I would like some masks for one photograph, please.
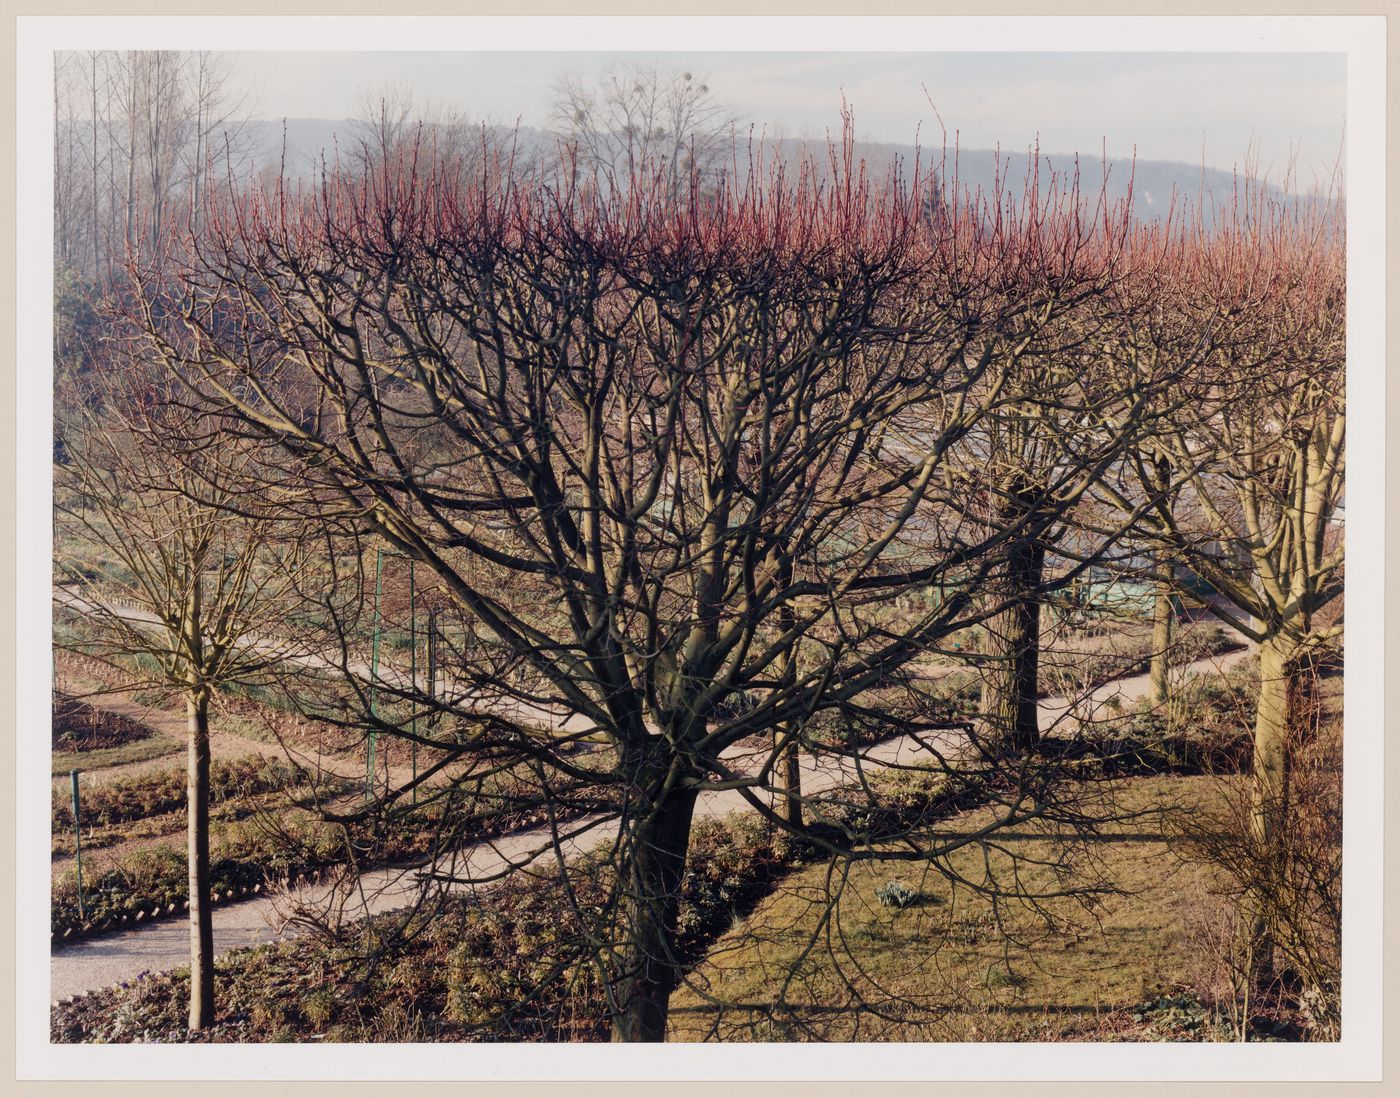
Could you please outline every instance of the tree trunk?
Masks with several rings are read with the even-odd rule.
[[[990,657],[984,675],[981,694],[981,709],[994,737],[1013,751],[1031,750],[1038,744],[1038,669],[1041,593],[1045,548],[1036,538],[1024,537],[1013,540],[1007,551],[1005,569],[1001,577],[990,585],[990,597],[1000,609],[987,620],[984,654]]]
[[[1173,641],[1174,609],[1172,597],[1174,570],[1170,561],[1163,561],[1155,568],[1156,590],[1153,620],[1154,624],[1150,668],[1150,699],[1153,705],[1166,707],[1170,700],[1169,670],[1170,666],[1170,649]],[[1165,456],[1158,456],[1153,463],[1157,491],[1165,501],[1171,499],[1171,464]]]
[[[1320,732],[1322,717],[1322,705],[1318,690],[1318,682],[1324,658],[1320,649],[1305,648],[1294,655],[1288,666],[1288,711],[1294,744],[1301,745],[1316,737]]]
[[[782,775],[781,784],[783,790],[777,809],[778,816],[793,827],[801,827],[803,823],[801,796],[800,750],[798,741],[794,738],[783,747],[780,765]]]
[[[210,753],[208,714],[209,698],[207,689],[200,687],[187,694],[188,747],[187,803],[188,813],[188,862],[190,957],[190,994],[188,1028],[194,1031],[211,1025],[214,1020],[214,985],[209,834],[209,799]]]
[[[94,51],[91,56],[92,99],[91,104],[91,148],[92,188],[91,199],[92,267],[90,273],[91,282],[95,284],[100,279],[100,265],[102,256],[100,244],[99,184],[98,127],[98,99],[97,72],[98,54]],[[108,270],[110,278],[110,263]]]
[[[136,113],[138,100],[137,87],[137,63],[135,53],[128,53],[130,89],[128,101],[128,113],[127,126],[128,142],[126,151],[127,159],[127,182],[126,186],[124,239],[129,250],[134,244],[134,237],[136,201],[136,148],[137,128]]]
[[[1267,978],[1273,971],[1273,950],[1281,892],[1280,838],[1288,824],[1289,800],[1290,681],[1290,645],[1280,638],[1270,638],[1259,645],[1261,679],[1253,741],[1253,780],[1250,827],[1258,858],[1257,884],[1250,899],[1254,943],[1253,964],[1255,981]]]
[[[774,729],[775,747],[778,751],[779,793],[775,807],[777,815],[793,827],[801,827],[803,820],[801,797],[801,779],[799,745],[796,735],[795,721]],[[798,672],[798,641],[794,639],[782,657],[783,664],[780,679],[783,689],[789,690],[795,685]],[[778,609],[779,630],[785,634],[793,630],[796,624],[795,613],[790,602],[786,602]],[[793,565],[790,558],[784,558],[779,579],[785,589],[791,585],[793,578]]]
[[[1150,671],[1150,695],[1152,703],[1157,706],[1166,706],[1170,699],[1169,671],[1170,667],[1170,652],[1173,641],[1175,612],[1172,591],[1170,565],[1163,565],[1158,571],[1154,608]]]
[[[618,947],[624,961],[615,982],[616,1009],[612,1020],[612,1039],[616,1042],[659,1042],[665,1039],[670,995],[680,980],[680,963],[675,951],[680,889],[689,842],[696,796],[695,791],[685,791],[669,796],[650,819],[637,824],[628,837],[631,846],[626,874],[625,914]]]

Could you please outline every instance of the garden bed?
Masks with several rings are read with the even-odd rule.
[[[250,818],[215,821],[210,829],[212,894],[221,901],[300,880],[348,862],[363,868],[418,864],[433,851],[486,841],[554,819],[563,822],[607,809],[593,798],[574,797],[560,789],[551,813],[517,789],[499,787],[476,795],[476,811],[453,811],[446,825],[447,795],[439,793],[422,804],[344,825],[326,821],[310,803],[298,804],[290,795],[279,805],[259,804]],[[111,861],[103,868],[87,865],[80,909],[74,866],[54,875],[51,900],[51,934],[56,941],[76,940],[185,911],[188,903],[187,857],[183,846],[166,845],[138,851]],[[343,796],[358,789],[358,782],[320,789],[320,796]]]
[[[219,1015],[216,1025],[193,1037],[186,1032],[188,969],[149,975],[53,1007],[50,1031],[55,1042],[332,1040],[340,1041],[606,1040],[607,1032],[601,992],[584,949],[577,914],[555,879],[523,877],[477,898],[453,897],[429,919],[419,921],[401,947],[386,951],[376,935],[392,931],[397,921],[390,915],[354,925],[333,947],[303,939],[231,952],[216,960]],[[767,892],[771,882],[799,861],[796,853],[752,819],[733,817],[698,824],[682,890],[679,930],[682,951],[698,959],[708,944]],[[603,900],[601,875],[583,873],[576,900],[587,909]]]
[[[52,750],[56,753],[87,752],[119,748],[148,739],[155,735],[155,731],[147,725],[116,713],[94,706],[61,692],[55,692],[52,705]]]

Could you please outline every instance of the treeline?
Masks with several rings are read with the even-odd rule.
[[[55,257],[59,266],[87,284],[110,280],[122,268],[129,250],[149,247],[162,236],[172,211],[179,210],[181,222],[196,225],[211,178],[220,169],[240,169],[245,105],[230,93],[227,56],[209,52],[149,51],[63,52],[55,55]]]

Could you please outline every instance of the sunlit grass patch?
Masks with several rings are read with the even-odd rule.
[[[671,1039],[790,1040],[1016,1040],[1070,1037],[1092,1030],[1099,1015],[1138,1004],[1175,985],[1190,965],[1181,901],[1207,889],[1203,870],[1182,865],[1162,838],[1163,807],[1185,812],[1219,800],[1221,779],[1163,777],[1128,781],[1118,793],[1116,808],[1123,815],[1146,814],[1107,826],[1099,837],[1076,845],[1028,824],[953,854],[948,867],[961,881],[924,864],[868,862],[811,866],[792,875],[746,919],[719,940],[673,998]],[[980,809],[952,820],[950,830],[973,830],[990,810]],[[1115,891],[1071,894],[1096,884]]]

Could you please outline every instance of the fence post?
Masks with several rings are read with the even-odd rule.
[[[426,673],[426,686],[429,697],[436,700],[437,664],[437,628],[436,621],[437,609],[430,605],[428,613],[426,647],[427,668]]]
[[[437,607],[429,606],[426,644],[427,672],[427,694],[434,704],[434,711],[429,717],[429,724],[431,729],[436,719],[438,646]]]
[[[416,596],[414,578],[414,559],[409,557],[410,610],[410,694],[413,706],[411,722],[411,733],[414,738],[411,741],[412,789],[412,803],[416,805],[417,797],[417,730],[418,726],[416,692],[418,682],[417,675]]]
[[[372,720],[377,719],[377,689],[380,637],[383,553],[382,547],[376,549],[376,581],[373,612],[373,624],[370,687],[370,716]],[[376,729],[371,725],[368,737],[368,744],[365,798],[367,803],[371,797],[374,785],[375,763]]]
[[[77,892],[79,916],[82,922],[86,922],[85,906],[83,892],[81,849],[81,823],[80,818],[79,769],[71,769],[70,774],[75,837],[75,857],[77,880]]]

